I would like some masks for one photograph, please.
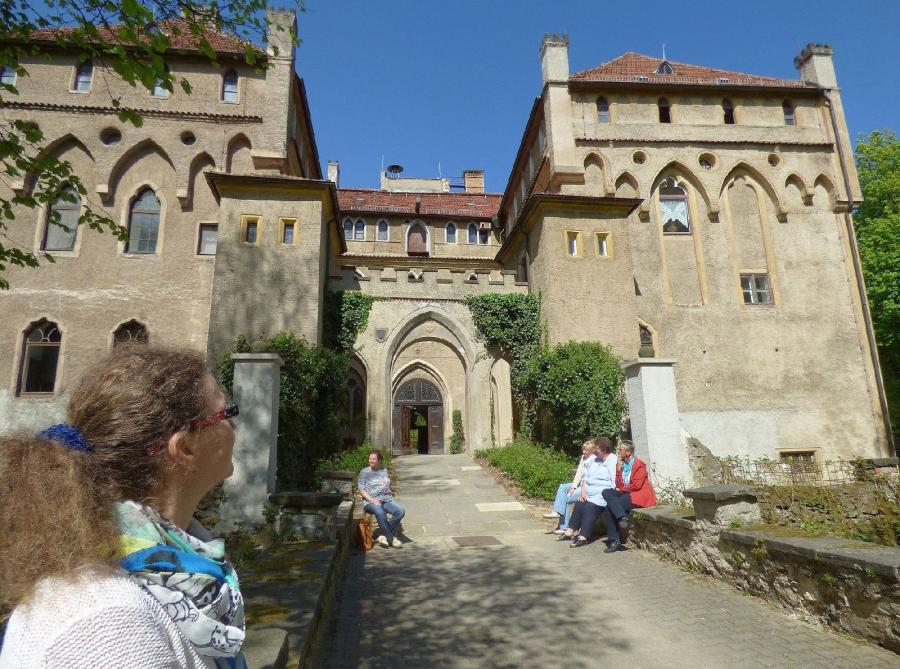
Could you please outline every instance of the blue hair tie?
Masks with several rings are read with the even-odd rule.
[[[74,426],[63,424],[57,424],[37,433],[36,437],[54,441],[74,451],[92,451],[93,447]]]

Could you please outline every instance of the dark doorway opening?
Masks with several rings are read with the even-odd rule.
[[[421,454],[438,454],[444,452],[444,421],[443,402],[439,389],[432,383],[423,379],[415,379],[402,385],[395,393],[393,411],[393,430],[392,453],[397,454],[407,454],[415,452]]]

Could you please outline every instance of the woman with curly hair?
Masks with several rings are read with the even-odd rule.
[[[69,400],[66,423],[43,430],[34,437],[20,436],[0,441],[0,589],[5,607],[14,607],[0,655],[0,668],[61,667],[243,667],[244,611],[236,574],[225,555],[223,541],[214,538],[192,517],[204,493],[233,473],[234,423],[238,407],[229,405],[201,356],[193,352],[135,346],[114,352],[86,374]]]

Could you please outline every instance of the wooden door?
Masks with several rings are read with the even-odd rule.
[[[414,224],[411,228],[408,235],[408,241],[407,250],[410,255],[427,255],[428,251],[426,233],[420,224]]]
[[[444,452],[444,443],[443,434],[444,430],[443,419],[443,405],[433,405],[428,407],[428,414],[427,421],[428,425],[429,447],[428,454],[440,454]]]
[[[410,432],[411,412],[409,406],[402,406],[401,429],[401,452],[405,454],[410,452]]]

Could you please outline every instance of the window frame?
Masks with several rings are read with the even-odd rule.
[[[70,92],[81,94],[89,93],[92,88],[94,68],[94,65],[91,59],[86,59],[86,60],[76,64],[74,67],[73,77]],[[87,76],[87,87],[84,89],[79,88],[79,83],[83,80],[82,73],[87,66],[89,69]]]
[[[52,397],[57,393],[62,359],[62,349],[63,333],[58,323],[47,318],[43,317],[29,324],[21,334],[21,343],[19,367],[16,383],[15,398],[31,398]],[[29,391],[25,388],[30,367],[29,351],[31,347],[56,348],[56,356],[53,380],[53,389],[49,391]],[[36,329],[52,326],[57,332],[60,339],[56,342],[28,342],[31,335]]]
[[[135,341],[148,346],[150,339],[150,331],[146,324],[136,318],[132,318],[117,325],[110,334],[110,346],[111,350],[122,344],[127,345]],[[132,338],[126,341],[117,341],[117,334],[131,324],[139,326],[143,329],[144,336],[144,340]]]
[[[492,236],[490,229],[484,229],[479,226],[478,231],[478,238],[477,238],[479,246],[486,246],[490,245]]]
[[[445,243],[450,244],[457,245],[459,236],[459,227],[452,220],[446,224],[444,229],[445,233]],[[453,232],[453,237],[452,242],[449,236],[449,231],[452,226]]]
[[[0,68],[0,83],[11,86],[15,86],[18,76],[18,71],[16,66],[12,65],[5,65]],[[11,80],[7,81],[2,80],[10,78],[9,73],[11,73]]]
[[[598,123],[603,125],[611,123],[611,115],[609,102],[605,96],[598,96],[595,103],[596,113],[596,118]],[[605,120],[603,119],[605,114]]]
[[[158,255],[160,251],[161,241],[163,203],[156,188],[146,184],[139,187],[135,194],[129,201],[129,205],[127,211],[127,230],[130,238],[124,244],[123,253],[130,256],[153,256]],[[156,229],[156,235],[152,251],[142,251],[134,250],[131,245],[131,235],[136,204],[147,191],[151,192],[159,204],[159,208],[155,213],[157,214]],[[154,213],[152,210],[138,211],[138,213]]]
[[[62,253],[64,254],[76,252],[80,227],[78,223],[84,205],[80,195],[72,187],[67,185],[63,190],[71,190],[77,199],[77,203],[72,203],[63,201],[63,205],[60,205],[60,199],[53,203],[47,203],[43,208],[43,217],[44,223],[39,246],[40,251],[44,253]],[[61,209],[65,211],[69,211],[76,210],[77,216],[74,232],[72,239],[71,248],[63,249],[47,249],[47,239],[49,235],[51,223],[50,218],[54,209],[58,211]]]
[[[607,231],[598,231],[594,233],[595,243],[594,250],[597,258],[605,260],[613,258],[613,237],[611,232]],[[601,253],[601,249],[605,249],[606,253]]]
[[[782,100],[782,113],[784,125],[787,127],[794,127],[797,125],[796,106],[789,100]]]
[[[744,306],[759,307],[769,307],[775,304],[773,288],[768,272],[760,271],[743,271],[739,273],[739,282],[742,298],[742,303]],[[763,291],[768,297],[767,301],[759,301],[757,295]],[[765,280],[765,287],[761,289],[757,284],[757,279],[761,278]],[[751,279],[751,288],[745,288],[744,284],[745,279]],[[747,301],[748,290],[751,301]]]
[[[279,217],[279,230],[278,245],[283,248],[294,247],[298,245],[299,233],[299,219],[295,217]],[[284,241],[286,228],[290,225],[292,228],[292,240],[289,244]]]
[[[168,99],[172,94],[172,92],[161,86],[162,79],[156,79],[150,92],[152,97],[160,99]],[[164,72],[168,74],[171,72],[168,64],[164,63]]]
[[[466,237],[468,245],[477,245],[479,240],[478,231],[478,226],[474,223],[470,223],[467,227],[467,237]],[[473,239],[473,231],[474,233],[474,242]]]
[[[237,72],[234,68],[231,68],[222,74],[222,82],[220,94],[220,101],[227,104],[238,104],[240,101],[240,78]],[[229,75],[233,75],[234,79],[233,84],[233,99],[227,99],[226,94],[229,90],[230,83],[229,80]]]
[[[431,233],[428,226],[422,221],[418,219],[414,219],[409,224],[405,233],[405,251],[406,255],[414,257],[430,257],[432,252]],[[416,226],[420,227],[424,231],[425,237],[425,251],[422,253],[411,253],[409,250],[409,239],[412,231]]]
[[[353,223],[353,241],[367,241],[367,222],[363,219],[356,219]],[[361,230],[361,237],[359,234]]]
[[[214,222],[200,222],[198,225],[197,242],[195,255],[199,257],[215,257],[217,252],[209,253],[201,253],[203,237],[203,228],[213,228],[216,232],[216,249],[217,251],[218,233],[218,223]]]
[[[658,122],[661,124],[673,124],[672,106],[666,97],[660,97],[657,102],[658,114]],[[663,120],[663,110],[665,109],[666,120]]]
[[[263,224],[263,220],[261,215],[249,214],[241,215],[240,243],[245,246],[254,247],[260,246],[262,236]],[[251,223],[255,223],[255,240],[252,242],[247,241],[249,225]]]
[[[390,226],[389,222],[385,219],[379,219],[376,223],[375,227],[376,235],[376,241],[385,242],[390,242]],[[382,222],[384,225],[384,234],[383,239],[381,230]]]
[[[345,241],[353,241],[354,225],[354,221],[349,218],[345,218],[342,224],[343,237]]]
[[[721,105],[723,114],[723,123],[726,125],[736,125],[736,113],[734,105],[729,98],[723,98]]]
[[[663,179],[660,183],[657,189],[657,207],[659,214],[659,221],[660,229],[664,236],[691,236],[693,233],[693,226],[689,190],[676,176],[670,176]],[[683,199],[687,216],[687,231],[666,231],[663,227],[665,223],[663,220],[662,205],[662,201],[677,201],[682,200],[682,196],[672,195],[664,195],[662,192],[663,185],[672,180],[673,187],[682,191],[683,195]]]
[[[567,258],[582,258],[584,254],[583,243],[581,237],[581,231],[564,229],[564,250]],[[575,254],[571,253],[571,248],[570,243],[573,239],[575,243]]]

